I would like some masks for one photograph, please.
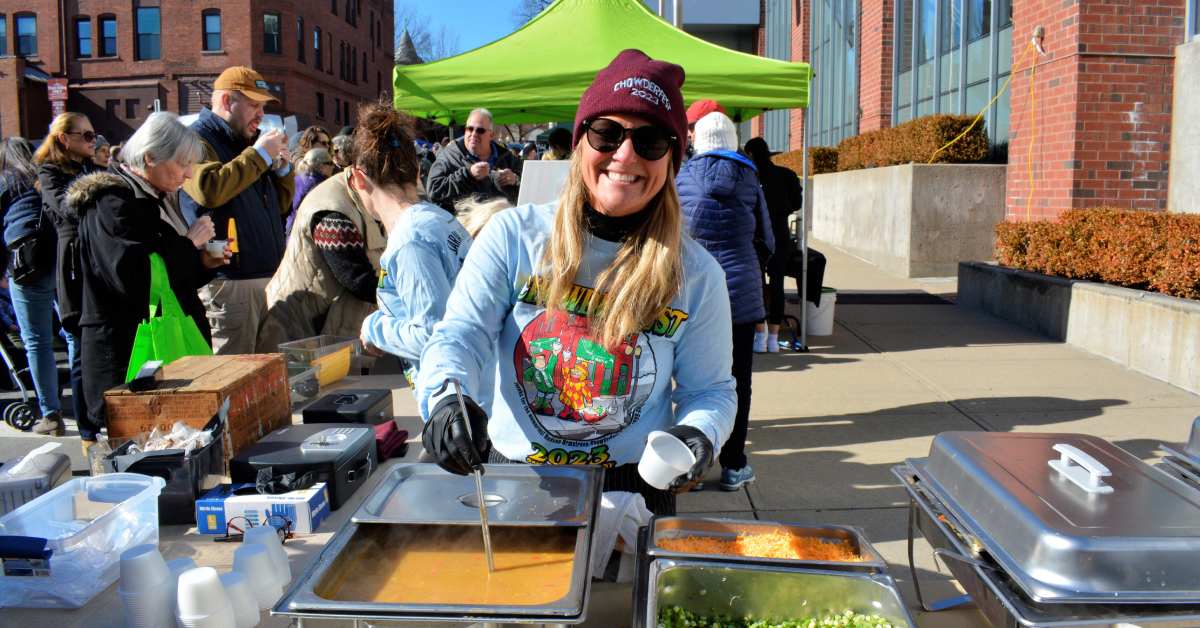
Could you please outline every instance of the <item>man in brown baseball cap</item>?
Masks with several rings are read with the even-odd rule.
[[[250,68],[243,66],[234,66],[223,71],[214,82],[213,90],[227,90],[240,92],[244,96],[252,100],[264,103],[280,101],[269,93],[269,86],[259,73]]]
[[[193,176],[184,184],[181,205],[190,221],[203,214],[212,216],[217,239],[229,239],[232,222],[236,227],[236,255],[232,264],[223,267],[216,278],[200,290],[200,295],[205,304],[212,332],[213,348],[217,354],[254,353],[259,329],[266,312],[266,286],[282,259],[285,246],[283,218],[290,210],[294,187],[286,134],[276,129],[259,134],[265,104],[276,101],[263,77],[251,68],[238,66],[225,69],[213,83],[211,110],[205,110],[191,127],[205,142],[205,158],[193,168]]]

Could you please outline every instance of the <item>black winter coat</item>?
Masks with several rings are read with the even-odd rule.
[[[42,163],[37,170],[44,212],[53,220],[57,233],[57,253],[56,288],[60,319],[67,330],[76,330],[81,310],[80,296],[81,286],[80,261],[77,242],[80,217],[66,202],[67,191],[75,179],[100,170],[92,161],[86,160],[75,171],[53,163]]]
[[[104,326],[113,330],[112,337],[124,346],[113,346],[116,355],[127,362],[132,341],[139,323],[148,316],[150,273],[149,254],[158,253],[165,262],[171,286],[185,314],[193,319],[207,340],[211,341],[211,333],[204,307],[196,292],[214,276],[202,264],[202,251],[160,218],[160,201],[144,191],[127,171],[115,170],[90,174],[77,180],[70,189],[68,202],[82,218],[79,230],[79,253],[83,262],[81,326]]]

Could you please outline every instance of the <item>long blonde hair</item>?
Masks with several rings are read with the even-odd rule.
[[[612,347],[622,340],[645,329],[659,316],[681,289],[683,282],[682,245],[682,212],[674,183],[675,173],[674,161],[669,161],[667,178],[662,188],[642,211],[650,212],[648,219],[621,244],[613,261],[597,278],[587,309],[590,329],[605,347]],[[560,198],[549,242],[541,261],[542,288],[539,292],[548,311],[560,310],[571,292],[585,252],[588,235],[583,207],[588,201],[588,192],[583,179],[582,148],[572,152],[569,175]]]
[[[495,214],[512,207],[506,197],[499,196],[484,200],[478,200],[469,195],[455,203],[456,217],[471,237],[475,239]]]
[[[73,112],[65,112],[55,117],[51,124],[47,135],[34,155],[33,161],[37,164],[50,163],[62,166],[74,166],[75,160],[68,154],[64,145],[58,141],[59,136],[70,132],[77,122],[87,120],[84,114]]]

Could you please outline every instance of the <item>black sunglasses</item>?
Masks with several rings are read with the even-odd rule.
[[[81,132],[75,131],[69,131],[64,134],[71,135],[80,135],[85,142],[93,142],[96,138],[96,134],[92,131],[85,131]]]
[[[588,143],[594,149],[603,153],[616,152],[627,138],[631,139],[635,153],[642,158],[652,162],[664,157],[678,140],[677,136],[662,128],[648,125],[634,128],[626,128],[616,121],[605,118],[584,121]]]
[[[480,127],[466,126],[464,131],[468,134],[476,133],[477,134],[484,134],[492,130],[484,127]]]

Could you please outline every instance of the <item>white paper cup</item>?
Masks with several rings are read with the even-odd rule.
[[[227,245],[227,240],[210,240],[206,245],[206,250],[211,256],[218,257],[222,257],[224,254],[224,250]]]
[[[232,571],[220,575],[220,579],[231,601],[234,613],[236,628],[253,628],[260,622],[260,613],[257,601],[251,589],[250,584],[243,573],[238,571]]]
[[[248,544],[260,544],[266,546],[282,588],[287,588],[291,581],[290,564],[277,530],[268,524],[249,528],[244,532],[243,543]]]
[[[120,579],[119,590],[124,593],[133,593],[160,588],[170,580],[170,573],[162,556],[154,544],[143,544],[132,548],[122,553],[120,557]]]
[[[178,589],[177,616],[180,623],[189,628],[214,628],[218,626],[234,628],[232,606],[228,596],[215,569],[208,567],[199,567],[182,573],[179,578]]]
[[[696,461],[694,453],[683,441],[664,431],[653,431],[648,436],[646,446],[638,465],[639,474],[650,485],[660,490],[666,490],[675,478],[689,471]]]
[[[241,571],[248,581],[257,601],[259,610],[270,609],[282,594],[282,589],[273,563],[266,547],[261,544],[243,544],[235,553],[233,567],[235,571]]]

